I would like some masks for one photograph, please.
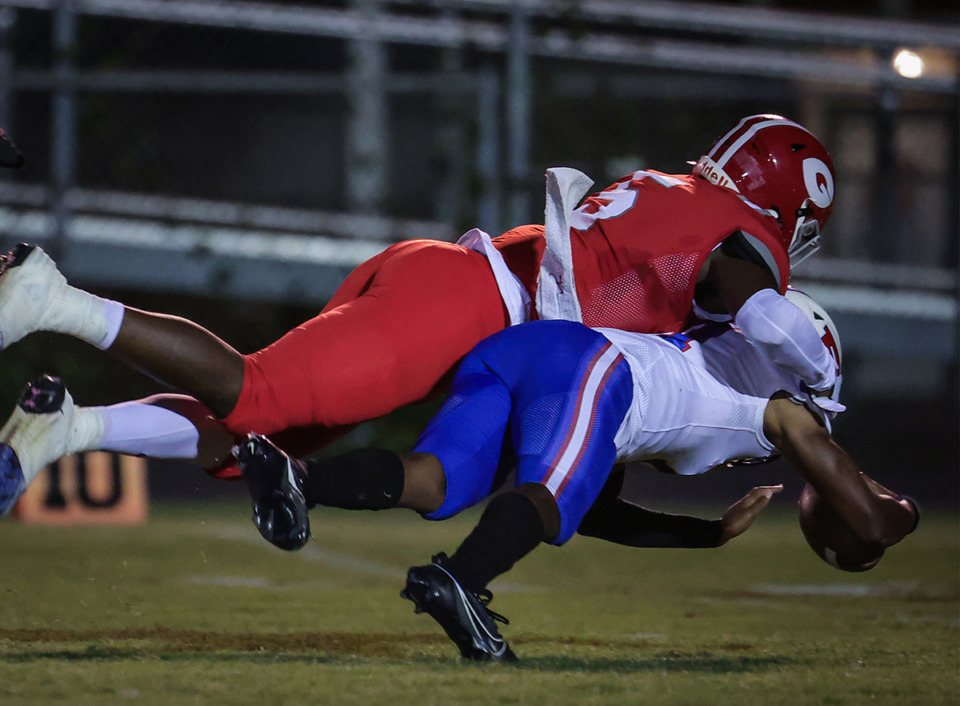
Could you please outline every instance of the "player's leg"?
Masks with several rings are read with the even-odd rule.
[[[437,459],[426,454],[403,455],[377,448],[358,449],[328,459],[304,460],[290,456],[265,437],[252,433],[237,448],[238,464],[251,495],[254,525],[265,539],[281,549],[292,551],[302,548],[310,538],[309,510],[320,505],[355,510],[380,510],[403,507],[426,512],[439,506],[443,498],[445,475]]]
[[[453,244],[430,241],[408,241],[390,247],[379,261],[379,267],[359,296],[308,321],[262,351],[246,357],[243,389],[235,409],[223,421],[236,434],[251,429],[263,434],[295,426],[337,426],[371,419],[428,396],[452,367],[481,339],[501,329],[508,323],[496,281],[484,256]]]
[[[224,415],[232,409],[242,384],[243,357],[210,332],[185,319],[135,310],[69,285],[50,257],[37,246],[19,245],[4,257],[0,275],[0,348],[6,348],[30,333],[42,330],[72,335],[104,350],[109,350],[131,365],[201,400],[218,414]]]
[[[418,440],[416,451],[438,460],[443,472],[444,488],[443,503],[423,516],[435,520],[445,519],[486,498],[503,483],[512,467],[513,456],[507,431],[512,401],[506,382],[487,363],[493,358],[507,356],[524,359],[529,352],[519,342],[514,328],[499,333],[485,341],[466,357],[455,376],[446,402]],[[426,612],[440,625],[467,659],[513,661],[515,657],[494,623],[507,621],[487,607],[493,596],[481,585],[475,586],[470,583],[471,574],[456,562],[476,560],[501,566],[513,549],[512,535],[542,537],[543,525],[532,505],[522,500],[517,506],[515,493],[510,492],[494,497],[485,509],[479,525],[457,552],[455,562],[442,553],[433,556],[430,564],[411,568],[401,596],[413,602],[417,613]]]
[[[481,591],[495,577],[509,570],[513,564],[543,541],[566,541],[579,523],[579,517],[562,522],[580,497],[587,510],[609,474],[615,452],[613,439],[630,399],[629,370],[616,349],[600,334],[568,321],[534,322],[502,332],[477,347],[474,353],[510,387],[512,441],[518,462],[517,475],[518,488],[492,499],[476,529],[447,561],[446,568],[471,592]],[[601,469],[595,477],[584,472],[593,458]],[[556,500],[562,492],[567,500],[563,514]]]
[[[429,257],[433,244],[401,243],[358,267],[343,283],[321,315],[276,346],[246,359],[210,332],[182,318],[135,310],[70,287],[41,249],[22,245],[7,256],[0,277],[0,347],[8,345],[34,330],[51,330],[74,335],[109,350],[131,365],[201,400],[220,418],[232,411],[230,431],[241,435],[252,429],[272,432],[296,424],[287,418],[308,420],[304,427],[314,426],[310,410],[318,397],[309,375],[334,380],[332,390],[341,394],[322,395],[321,407],[334,411],[325,415],[330,433],[317,429],[296,431],[292,445],[280,436],[277,441],[295,453],[305,453],[348,430],[350,422],[371,418],[422,395],[476,339],[504,325],[501,302],[490,270],[482,256],[448,244],[439,244],[440,258]],[[403,378],[407,385],[379,384],[373,375],[365,394],[354,396],[356,379],[383,361],[382,347],[392,344],[388,338],[358,343],[353,336],[365,329],[367,312],[373,323],[386,317],[395,339],[404,317],[417,317],[422,328],[403,340],[416,340],[422,345],[404,354],[402,345],[390,347],[395,355],[387,355],[390,371],[381,371],[381,377]],[[401,253],[419,252],[405,266],[387,268],[387,276],[378,281],[372,299],[393,301],[394,305],[342,308],[366,292],[377,279],[381,265]],[[333,348],[304,379],[289,369],[304,352],[299,346]],[[389,296],[408,275],[411,280],[428,280],[437,286],[415,287],[400,298]],[[246,363],[254,372],[246,404],[234,411],[244,380]],[[434,306],[440,301],[465,301],[453,322],[439,322],[431,316],[448,317],[450,307]],[[371,406],[347,410],[346,401],[372,400]],[[427,323],[441,342],[436,346],[422,329]],[[341,407],[349,421],[342,424],[335,415]],[[239,475],[235,468],[224,468],[221,473]]]
[[[309,539],[309,522],[306,511],[319,505],[349,509],[380,510],[400,506],[425,514],[443,511],[447,517],[487,496],[494,481],[509,412],[509,396],[498,378],[468,355],[455,376],[450,397],[428,426],[414,453],[403,455],[380,449],[359,449],[332,458],[306,461],[291,458],[264,437],[252,433],[237,450],[239,465],[250,490],[254,509],[254,522],[263,537],[286,550],[298,549]]]
[[[0,516],[7,512],[44,467],[65,455],[97,450],[162,458],[176,458],[188,460],[203,466],[212,475],[220,477],[220,465],[230,454],[233,438],[204,405],[187,396],[167,394],[109,406],[87,407],[77,406],[61,380],[43,375],[26,386],[12,414],[0,431],[0,485],[7,489],[0,491]]]
[[[358,509],[383,509],[400,505],[411,508],[434,520],[448,517],[488,496],[500,479],[500,458],[510,411],[510,395],[501,378],[472,353],[465,358],[454,377],[448,399],[429,424],[413,453],[403,456],[382,450],[364,449],[321,461],[297,461],[282,454],[264,438],[253,435],[239,448],[239,461],[254,503],[254,521],[263,536],[282,549],[298,549],[309,539],[307,506],[322,505]],[[434,617],[467,656],[510,659],[513,655],[499,636],[481,597],[464,591],[454,578],[439,567],[439,556],[432,565],[413,570],[403,595]]]
[[[491,499],[477,525],[451,556],[435,555],[431,564],[410,569],[404,595],[435,617],[460,648],[463,656],[473,659],[515,659],[493,623],[498,617],[486,607],[492,596],[486,586],[545,540],[561,543],[567,539],[566,526],[572,524],[574,528],[604,483],[615,458],[613,439],[630,401],[629,371],[621,357],[602,336],[580,325],[567,322],[538,322],[507,330],[483,342],[473,353],[510,388],[511,436],[518,460],[517,487]],[[565,480],[550,475],[564,468]]]
[[[114,341],[108,350],[126,363],[202,401],[220,418],[226,417],[236,406],[244,381],[244,357],[208,330],[186,319],[124,307],[123,319]],[[324,308],[325,312],[355,299],[365,291],[386,255],[382,253],[358,266],[342,283]],[[301,450],[298,442],[292,452]],[[240,429],[237,433],[245,433],[249,429]]]
[[[201,401],[219,417],[226,416],[235,405],[243,383],[244,364],[242,355],[208,330],[184,318],[138,310],[130,307],[124,307],[123,319],[115,340],[108,350],[125,363],[176,389],[183,391]]]
[[[226,416],[235,406],[243,384],[244,357],[208,330],[180,317],[138,310],[70,286],[50,257],[37,246],[19,245],[4,257],[0,273],[0,349],[8,347],[31,332],[45,330],[72,335],[111,352],[133,367],[202,401],[220,417]],[[375,259],[358,267],[337,291],[328,307],[344,303],[358,296],[376,269]]]
[[[476,528],[447,561],[446,567],[468,591],[479,592],[544,540],[561,544],[571,537],[583,515],[602,488],[615,459],[614,437],[631,399],[630,372],[620,353],[601,335],[582,326],[566,322],[539,322],[495,336],[508,345],[492,350],[503,355],[493,357],[489,343],[477,348],[485,363],[509,381],[512,407],[511,426],[517,461],[517,488],[492,499]]]

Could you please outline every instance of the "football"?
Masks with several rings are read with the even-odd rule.
[[[798,512],[801,529],[806,540],[815,553],[832,566],[843,571],[860,572],[873,568],[883,556],[884,549],[877,544],[865,542],[857,538],[847,524],[840,518],[839,514],[820,497],[811,485],[807,484],[804,488],[798,503]]]

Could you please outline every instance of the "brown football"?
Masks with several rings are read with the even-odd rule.
[[[840,517],[837,512],[818,495],[811,485],[806,484],[798,502],[799,523],[804,536],[815,553],[833,567],[850,572],[861,572],[873,568],[882,558],[884,550],[881,546],[858,539],[850,528]]]

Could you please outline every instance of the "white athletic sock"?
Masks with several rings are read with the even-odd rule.
[[[67,455],[92,450],[97,450],[99,441],[103,437],[104,421],[94,408],[87,408],[76,406],[74,409],[72,422],[63,455]]]
[[[125,307],[121,303],[108,299],[104,299],[104,313],[106,321],[106,332],[99,342],[94,344],[103,351],[111,347],[119,331],[124,317]]]
[[[136,401],[108,406],[80,408],[76,411],[95,413],[102,424],[101,436],[86,448],[159,458],[172,458],[195,459],[198,451],[199,431],[187,418],[165,408]]]
[[[44,329],[72,335],[102,349],[109,348],[115,339],[123,319],[124,309],[122,304],[90,293],[69,285],[62,290],[55,305],[48,308],[49,320],[44,322]]]

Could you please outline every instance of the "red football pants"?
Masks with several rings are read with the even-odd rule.
[[[222,421],[232,433],[240,435],[250,431],[271,435],[288,430],[271,438],[292,452],[303,453],[320,447],[357,423],[375,418],[406,404],[426,398],[446,374],[477,342],[507,326],[509,321],[492,271],[484,255],[454,244],[439,241],[415,240],[395,244],[352,271],[319,315],[292,330],[266,348],[245,358],[244,384],[236,408]]]

